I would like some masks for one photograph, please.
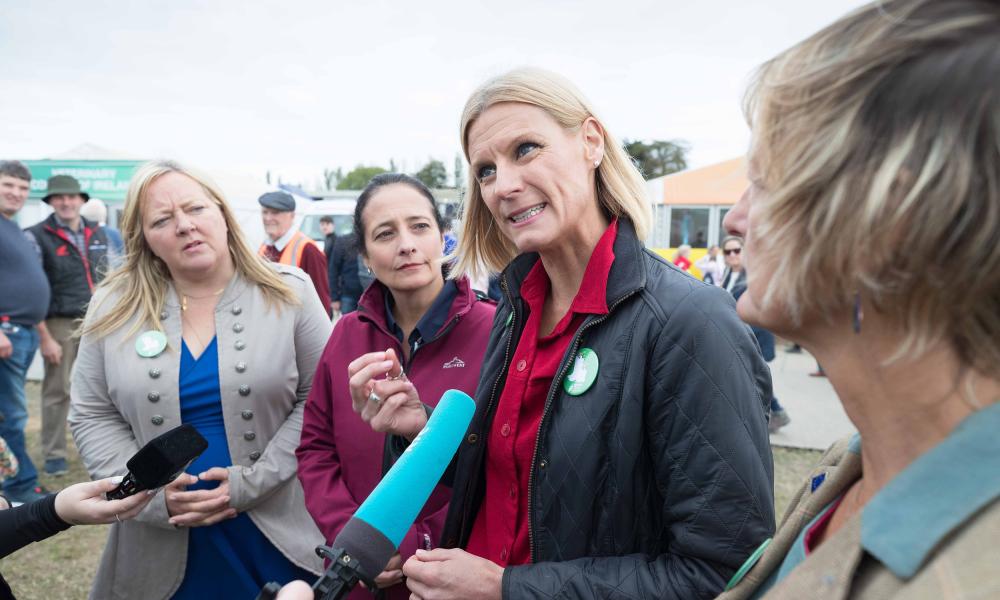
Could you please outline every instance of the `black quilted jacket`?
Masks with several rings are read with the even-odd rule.
[[[622,219],[614,246],[615,259],[606,290],[610,315],[589,317],[577,332],[551,386],[542,417],[529,485],[531,564],[506,568],[503,578],[503,598],[660,599],[713,598],[753,550],[774,532],[772,460],[766,424],[771,388],[770,375],[749,328],[736,316],[733,299],[724,290],[695,280],[642,247],[630,223]],[[516,258],[501,276],[505,294],[497,310],[477,392],[477,411],[455,462],[453,498],[442,538],[446,547],[465,547],[484,495],[485,443],[514,349],[527,319],[527,306],[519,295],[520,284],[538,257],[531,253]],[[564,394],[562,381],[580,348],[593,348],[600,360],[599,376],[590,389],[579,396]]]

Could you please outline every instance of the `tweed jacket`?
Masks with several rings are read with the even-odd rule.
[[[219,299],[215,314],[221,397],[225,430],[233,466],[228,466],[231,506],[247,513],[259,529],[289,560],[301,567],[319,573],[322,566],[313,549],[324,540],[306,510],[294,453],[299,441],[305,402],[311,387],[314,370],[333,328],[307,274],[295,267],[271,264],[302,301],[296,306],[269,307],[260,290],[237,275]],[[86,467],[94,479],[126,473],[126,461],[150,439],[181,424],[178,384],[181,340],[181,313],[176,293],[170,289],[160,316],[169,345],[160,355],[146,359],[136,352],[136,339],[148,326],[130,334],[131,322],[103,339],[85,334],[73,372],[69,424]],[[112,526],[90,597],[103,599],[169,598],[182,582],[186,564],[188,529],[171,526],[162,490],[134,520]],[[88,321],[109,310],[115,302],[106,290],[99,290],[88,312]]]
[[[836,600],[847,598],[863,600],[1000,598],[1000,554],[996,551],[1000,534],[1000,440],[995,434],[1000,427],[1000,402],[967,418],[948,438],[917,459],[881,490],[864,508],[763,595],[761,589],[779,569],[797,537],[823,509],[846,491],[862,474],[859,437],[841,439],[827,451],[794,498],[773,540],[744,578],[717,600],[742,600],[747,598]]]

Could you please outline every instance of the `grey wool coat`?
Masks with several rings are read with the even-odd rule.
[[[333,328],[308,276],[298,268],[271,264],[301,300],[301,305],[269,307],[259,288],[237,275],[222,294],[215,312],[222,411],[232,466],[228,466],[231,506],[247,514],[266,537],[294,564],[317,573],[323,568],[313,549],[324,541],[305,508],[302,489],[296,477],[297,461],[294,452],[299,442],[305,404],[316,365]],[[136,352],[136,339],[148,326],[130,334],[131,323],[102,338],[84,335],[73,372],[69,423],[86,468],[94,479],[125,474],[127,460],[151,439],[181,424],[178,384],[182,327],[180,306],[175,291],[170,288],[161,315],[168,348],[153,358],[144,358]],[[182,582],[186,565],[188,529],[171,526],[162,489],[136,519],[112,526],[90,598],[111,599],[145,598],[152,600],[170,597]],[[97,292],[87,318],[94,319],[116,303],[106,290]]]

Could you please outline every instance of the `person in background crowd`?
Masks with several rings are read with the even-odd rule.
[[[319,219],[320,229],[324,236],[324,254],[327,258],[328,263],[332,259],[333,249],[336,239],[334,224],[332,217],[325,215]]]
[[[77,320],[83,317],[95,288],[105,276],[109,266],[109,242],[104,228],[80,216],[81,208],[89,198],[75,178],[67,175],[57,175],[49,179],[43,201],[51,206],[54,212],[41,222],[26,229],[27,238],[39,249],[51,293],[46,320],[38,326],[41,353],[44,359],[44,377],[42,387],[42,424],[41,441],[45,472],[55,477],[67,473],[66,420],[70,402],[70,376],[80,342],[73,336]]]
[[[88,220],[95,222],[103,229],[108,239],[109,245],[109,267],[113,268],[120,264],[124,251],[124,243],[118,230],[107,225],[107,208],[104,202],[97,198],[89,198],[80,210],[81,216]]]
[[[221,191],[204,176],[170,161],[157,161],[139,167],[130,184],[121,226],[127,249],[125,265],[110,274],[95,296],[83,325],[79,359],[75,370],[70,424],[82,459],[93,478],[123,473],[127,459],[152,438],[183,423],[192,424],[209,442],[208,449],[132,521],[112,526],[92,592],[93,598],[253,598],[266,582],[312,578],[323,566],[313,549],[324,540],[305,509],[294,452],[300,436],[303,410],[316,366],[332,326],[310,278],[298,268],[260,260],[251,249]]]
[[[721,286],[726,264],[723,256],[718,245],[712,245],[708,250],[707,254],[695,262],[695,266],[703,273],[703,281],[717,286]]]
[[[456,235],[453,231],[452,223],[450,219],[444,219],[444,226],[443,236],[444,240],[444,255],[447,256],[453,253],[457,246],[458,240]]]
[[[691,245],[684,244],[677,248],[673,262],[673,264],[685,272],[688,272],[692,263],[689,258],[691,250]]]
[[[87,524],[106,524],[124,521],[136,516],[151,500],[151,493],[142,492],[119,500],[107,500],[104,494],[116,488],[123,478],[120,476],[97,481],[74,484],[61,491],[13,508],[0,495],[0,559],[5,557],[30,544],[50,537],[74,525]],[[4,579],[0,574],[0,600],[14,600],[14,594]]]
[[[652,218],[643,179],[623,149],[574,86],[552,72],[521,68],[484,83],[468,100],[461,121],[461,143],[471,166],[467,212],[459,240],[457,272],[502,269],[503,300],[497,309],[476,394],[477,410],[454,464],[453,495],[442,537],[444,548],[417,552],[402,568],[414,598],[464,599],[619,598],[709,598],[721,591],[735,570],[773,531],[773,472],[766,427],[770,376],[748,328],[736,317],[731,296],[678,271],[642,245]],[[404,392],[375,407],[361,393],[353,394],[354,409],[375,428],[413,439],[427,422],[427,408],[404,383],[385,382],[378,396]]]
[[[24,431],[28,421],[27,399],[25,393],[25,380],[27,371],[38,347],[38,326],[46,316],[50,303],[50,289],[37,244],[33,247],[14,220],[29,196],[31,172],[22,162],[0,160],[0,287],[3,291],[0,295],[0,436],[5,440],[20,466],[17,474],[3,479],[2,492],[14,503],[30,502],[44,497],[47,492],[37,481],[37,470],[27,451]]]
[[[743,264],[741,254],[743,247],[743,239],[733,236],[728,236],[722,241],[727,265],[727,269],[722,281],[722,287],[729,291],[737,301],[747,288],[747,272]],[[757,340],[764,360],[769,363],[775,359],[775,339],[773,333],[761,327],[751,324],[751,328]],[[770,401],[770,415],[768,423],[769,432],[774,433],[790,423],[790,417],[776,397],[772,395]]]
[[[391,465],[383,450],[387,438],[356,419],[352,409],[352,396],[363,396],[375,411],[381,402],[392,402],[402,393],[420,394],[433,407],[448,388],[474,393],[496,306],[477,297],[466,277],[446,281],[443,275],[443,221],[431,191],[419,180],[403,174],[384,174],[375,176],[359,196],[355,210],[355,234],[360,241],[359,251],[377,279],[362,296],[359,309],[338,321],[319,364],[305,414],[301,442],[297,452],[306,505],[329,544],[334,539]],[[449,496],[446,490],[438,488],[400,545],[399,551],[374,582],[386,591],[385,598],[405,600],[410,595],[402,581],[402,564],[419,548],[429,549],[439,541]],[[357,587],[351,598],[370,598],[372,593]]]
[[[311,278],[317,294],[329,316],[332,316],[328,275],[328,265],[326,257],[307,235],[292,226],[294,221],[296,204],[294,197],[284,191],[264,193],[257,201],[260,205],[264,229],[268,238],[260,247],[258,254],[272,262],[300,268]]]
[[[819,359],[858,433],[831,446],[791,502],[781,528],[745,577],[719,600],[829,598],[896,600],[919,598],[988,598],[1000,592],[997,544],[1000,527],[1000,315],[1000,213],[1000,3],[982,0],[884,0],[861,7],[766,63],[753,80],[745,106],[753,137],[748,157],[750,186],[725,219],[726,230],[745,238],[744,259],[751,267],[748,288],[737,303],[742,318],[797,342]]]
[[[335,231],[335,226],[332,217],[325,215],[319,219],[320,229],[324,236],[324,253],[327,263],[327,270],[328,284],[330,283],[329,274],[333,259],[333,250],[337,237]],[[330,311],[332,316],[334,309],[331,295]]]
[[[366,270],[358,253],[358,241],[355,234],[338,236],[334,247],[333,256],[330,263],[329,276],[333,310],[344,315],[348,314],[356,310],[359,299],[366,286],[363,286],[360,276],[362,270]]]

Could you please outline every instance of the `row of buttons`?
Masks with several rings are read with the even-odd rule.
[[[241,384],[237,391],[241,396],[246,397],[250,395],[252,389],[246,384]],[[159,379],[162,374],[161,369],[154,367],[148,370],[149,377],[154,380]],[[161,397],[160,393],[154,390],[148,393],[147,398],[151,403],[158,403]],[[163,415],[153,415],[150,422],[155,426],[161,426],[165,421]],[[238,361],[235,366],[236,373],[244,373],[247,369],[247,363],[243,361]],[[240,414],[244,420],[251,420],[255,413],[250,409],[243,409]],[[234,342],[234,347],[238,352],[247,348],[245,342],[239,339]],[[253,441],[256,437],[255,432],[249,430],[243,433],[243,438],[248,441]],[[245,328],[241,323],[235,323],[231,329],[238,334],[243,332]],[[249,453],[249,458],[254,461],[258,460],[262,454],[256,450]],[[242,313],[242,309],[239,305],[231,307],[231,313],[237,316]],[[161,320],[166,320],[169,315],[165,310],[160,315]]]

